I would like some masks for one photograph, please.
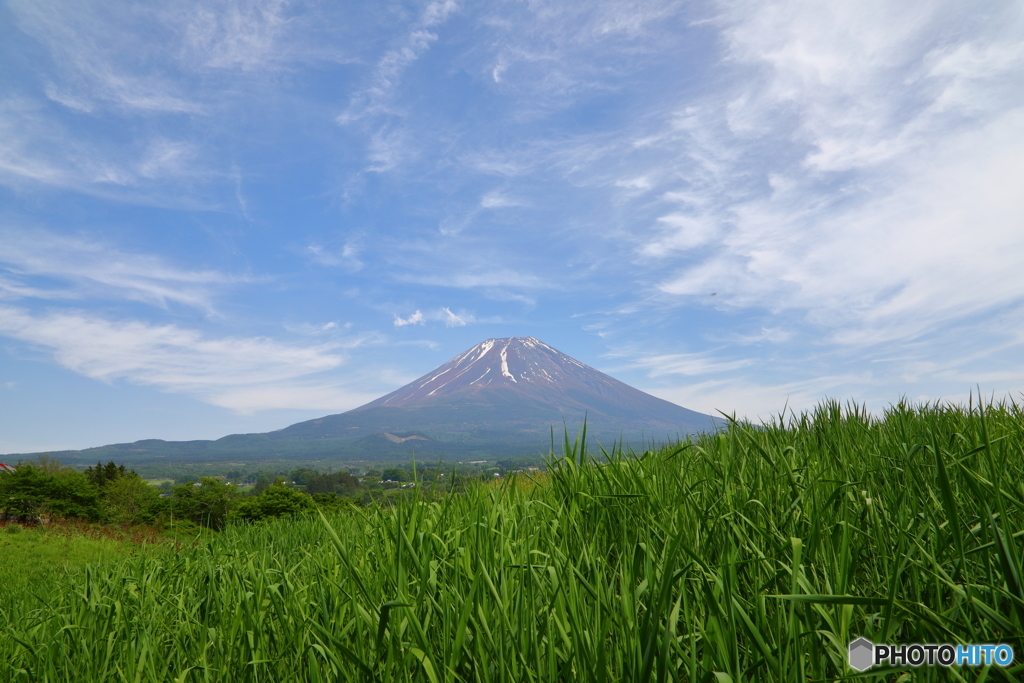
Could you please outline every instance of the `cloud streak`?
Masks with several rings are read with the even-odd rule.
[[[0,305],[0,333],[52,352],[55,360],[63,367],[90,378],[109,383],[118,380],[157,387],[165,391],[188,394],[206,402],[242,413],[271,408],[325,408],[354,407],[352,397],[337,380],[327,380],[317,377],[342,366],[346,350],[362,344],[359,338],[312,346],[288,344],[261,337],[211,337],[171,324],[156,325],[139,321],[113,321],[79,311],[53,311],[38,315],[13,306]],[[365,398],[357,393],[356,401]]]
[[[401,114],[400,110],[395,108],[393,100],[405,70],[424,54],[439,36],[431,30],[447,21],[458,8],[458,4],[453,0],[434,0],[426,5],[418,18],[396,46],[386,51],[376,64],[368,86],[353,96],[346,111],[339,115],[336,120],[340,125],[348,125],[369,116]]]
[[[225,288],[245,281],[249,278],[228,275],[212,270],[186,270],[167,264],[163,259],[150,255],[126,252],[95,241],[60,235],[41,230],[28,231],[8,229],[0,232],[0,264],[5,264],[10,275],[0,281],[0,287],[10,296],[52,299],[80,299],[98,297],[133,300],[166,308],[171,303],[199,309],[209,314],[215,313],[214,297]],[[72,285],[58,288],[42,286],[42,282],[55,280]],[[33,287],[23,284],[23,280],[37,280],[41,283]]]
[[[458,4],[453,0],[435,0],[428,3],[396,45],[385,52],[377,62],[369,79],[369,84],[351,96],[347,109],[335,118],[338,124],[345,127],[358,124],[368,132],[367,156],[369,163],[364,170],[379,173],[390,171],[415,156],[417,145],[411,131],[402,121],[408,111],[396,100],[404,72],[425,54],[438,39],[437,28],[445,23],[452,14],[458,10]]]

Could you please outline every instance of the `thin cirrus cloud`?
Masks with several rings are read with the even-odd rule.
[[[201,210],[219,210],[244,201],[236,197],[230,155],[207,155],[211,135],[224,134],[226,121],[237,122],[239,109],[251,112],[252,90],[266,89],[278,74],[296,64],[345,63],[353,58],[341,49],[346,23],[325,21],[334,9],[311,6],[305,13],[283,0],[229,0],[148,8],[124,2],[93,4],[51,0],[37,2],[11,1],[6,8],[13,20],[9,36],[22,53],[43,47],[39,83],[8,81],[0,84],[0,183],[22,188],[31,182],[137,204]],[[107,125],[91,125],[94,118]]]
[[[166,391],[189,394],[209,403],[242,413],[271,408],[329,408],[353,407],[367,396],[346,390],[337,383],[309,378],[337,368],[344,363],[344,349],[358,346],[362,340],[357,339],[314,346],[291,345],[264,338],[209,338],[196,331],[169,324],[154,324],[137,321],[112,321],[78,311],[57,311],[38,315],[12,306],[0,306],[0,333],[50,351],[59,364],[81,375],[106,382],[125,380],[136,384],[155,386]]]
[[[119,380],[185,394],[241,414],[270,409],[345,409],[373,399],[356,384],[329,377],[329,372],[342,366],[350,350],[374,341],[374,335],[338,335],[336,322],[317,327],[332,338],[317,345],[287,343],[264,337],[211,336],[173,323],[161,324],[138,320],[111,320],[87,311],[73,309],[34,311],[23,307],[0,305],[0,334],[50,353],[58,364],[81,375],[109,383]],[[96,242],[38,231],[7,231],[3,235],[4,250],[0,262],[7,267],[8,275],[0,279],[0,298],[11,300],[74,300],[84,302],[98,297],[142,302],[162,308],[174,303],[216,315],[215,301],[228,287],[252,281],[211,271],[185,271],[151,255],[126,253]],[[22,280],[63,283],[58,286],[29,287]]]
[[[737,88],[736,109],[726,143],[733,149],[763,143],[766,136],[803,154],[792,154],[793,163],[761,163],[771,191],[729,202],[726,195],[744,190],[725,181],[710,193],[720,198],[713,216],[726,228],[713,240],[693,228],[707,217],[678,218],[679,228],[642,246],[641,253],[651,254],[710,245],[707,255],[659,283],[660,291],[685,298],[719,291],[718,301],[737,306],[802,309],[831,323],[836,341],[859,344],[913,338],[948,320],[1020,302],[1024,279],[1017,264],[1024,251],[1024,202],[1006,178],[1024,175],[1024,88],[1005,75],[1024,66],[1024,50],[998,35],[982,48],[983,36],[952,46],[937,43],[930,33],[959,13],[955,6],[868,5],[849,17],[843,8],[797,3],[781,18],[753,3],[726,33],[733,60],[762,75]],[[705,139],[716,140],[706,129],[721,129],[712,114],[698,124]],[[697,172],[713,177],[722,177],[706,165]],[[900,95],[895,84],[910,82]],[[730,111],[717,112],[728,122]]]
[[[439,36],[431,30],[444,23],[459,6],[454,0],[435,0],[426,4],[416,21],[412,24],[396,46],[388,50],[380,57],[366,87],[353,96],[346,111],[337,117],[337,122],[344,126],[369,116],[384,114],[391,115],[401,113],[394,105],[394,96],[405,70],[425,53]]]
[[[753,359],[746,358],[726,361],[718,360],[712,352],[702,352],[701,353],[644,355],[634,358],[631,365],[646,371],[649,376],[658,377],[669,375],[698,376],[728,373],[742,368],[746,368],[755,363]]]
[[[103,8],[70,2],[26,2],[15,0],[9,5],[22,30],[45,46],[58,69],[59,80],[47,84],[46,91],[51,100],[88,114],[103,105],[149,112],[200,113],[204,108],[188,96],[187,91],[159,72],[139,73],[133,69],[149,60],[126,61],[121,58],[126,52],[151,58],[164,43],[161,27],[148,19],[147,12],[122,14],[116,5]],[[125,20],[134,24],[130,30],[119,32],[113,40],[108,28],[114,23],[124,26]]]
[[[500,191],[495,190],[487,193],[481,197],[480,203],[480,207],[484,209],[490,209],[516,207],[523,206],[522,202]]]
[[[137,127],[115,128],[116,132],[102,135],[84,135],[39,100],[13,94],[5,97],[0,93],[0,183],[24,192],[38,186],[79,192],[103,199],[112,199],[150,206],[171,206],[184,209],[208,209],[223,203],[218,186],[225,183],[226,173],[210,169],[199,144],[188,139],[187,134],[169,135],[162,132],[136,133]],[[123,139],[126,133],[134,138],[130,142]],[[204,183],[202,189],[197,189],[196,182]]]
[[[427,52],[439,36],[435,31],[459,8],[455,0],[435,0],[426,4],[401,38],[379,58],[365,87],[353,94],[346,109],[335,119],[340,126],[362,125],[368,130],[367,161],[364,171],[381,173],[393,170],[416,156],[415,138],[400,120],[408,114],[396,98],[404,72]]]
[[[937,41],[943,27],[961,24],[963,9],[954,3],[889,5],[874,3],[853,9],[792,2],[782,8],[751,2],[722,5],[716,17],[733,77],[729,87],[670,109],[661,126],[638,126],[629,140],[611,144],[601,136],[580,138],[547,149],[544,155],[591,187],[613,185],[626,200],[650,204],[653,194],[666,208],[638,238],[637,254],[642,259],[686,256],[684,269],[663,264],[651,270],[658,290],[673,297],[692,298],[716,292],[727,306],[806,310],[812,317],[842,320],[842,339],[853,339],[846,326],[860,327],[869,338],[904,337],[927,331],[936,321],[1014,302],[1022,288],[1011,255],[1019,254],[1020,203],[1013,186],[999,180],[1019,175],[1021,81],[1009,76],[1021,68],[1024,52],[1013,38],[1021,23],[1018,10],[1007,9],[1003,24],[968,24],[967,35],[957,44]],[[498,167],[535,168],[540,157],[499,156]],[[967,283],[969,272],[992,271],[996,271]]]
[[[359,239],[349,239],[344,242],[339,249],[319,244],[312,244],[305,247],[304,254],[313,262],[323,266],[340,267],[349,272],[359,271],[366,264],[358,257],[363,248]]]
[[[520,293],[525,290],[548,289],[556,286],[553,282],[544,280],[541,276],[505,269],[496,269],[489,272],[485,271],[448,273],[411,273],[401,276],[401,280],[418,284],[457,289],[477,289],[486,297],[501,300],[515,300],[528,301],[532,299]]]
[[[87,114],[103,107],[158,113],[213,115],[209,98],[215,90],[193,88],[192,75],[212,71],[273,71],[290,62],[350,60],[330,43],[317,12],[300,13],[283,0],[218,0],[200,3],[183,2],[169,8],[143,7],[118,2],[94,5],[58,0],[33,1],[13,0],[8,4],[21,29],[46,47],[57,69],[45,90],[51,100]]]
[[[224,193],[216,186],[226,184],[226,174],[209,168],[199,145],[187,139],[173,139],[159,133],[138,138],[126,147],[121,140],[89,139],[67,128],[63,121],[53,119],[40,103],[14,97],[0,104],[0,183],[24,192],[37,185],[142,205],[208,210],[226,203],[217,196]],[[195,188],[196,181],[213,182],[201,190]]]
[[[250,280],[246,277],[229,275],[213,270],[188,270],[168,264],[164,259],[147,254],[125,252],[93,240],[56,234],[42,230],[9,230],[0,231],[0,267],[9,271],[0,285],[8,296],[53,299],[83,299],[97,297],[137,301],[162,307],[177,304],[214,313],[216,296],[232,285]],[[47,284],[55,280],[63,283],[56,287]]]

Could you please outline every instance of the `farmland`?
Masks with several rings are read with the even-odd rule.
[[[723,432],[641,454],[587,452],[584,437],[565,444],[546,472],[475,484],[459,494],[433,494],[423,485],[389,507],[373,506],[228,528],[172,553],[143,553],[90,564],[80,571],[50,577],[52,590],[19,594],[4,602],[0,633],[3,679],[30,681],[620,681],[822,681],[855,674],[846,665],[847,643],[861,635],[876,643],[1008,643],[1018,654],[1012,669],[916,668],[913,680],[1015,680],[1024,670],[1024,415],[1012,404],[964,407],[896,405],[875,419],[858,408],[828,401],[809,413],[780,418],[760,428],[736,423]]]

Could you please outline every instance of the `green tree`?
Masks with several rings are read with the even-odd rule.
[[[326,474],[318,474],[314,477],[309,478],[306,482],[306,493],[313,494],[332,493],[347,497],[357,495],[362,485],[356,477],[345,471]]]
[[[172,513],[176,516],[216,530],[224,528],[237,494],[233,487],[220,480],[212,478],[205,478],[199,483],[184,484],[174,487],[171,506]]]
[[[409,475],[405,469],[401,468],[388,468],[383,470],[381,477],[381,479],[386,481],[389,480],[397,482],[406,481]]]
[[[315,493],[310,496],[315,506],[326,512],[336,512],[342,509],[350,507],[356,502],[355,499],[342,497],[335,493]]]
[[[313,502],[310,496],[295,490],[280,485],[276,485],[267,489],[257,496],[246,499],[239,504],[233,514],[234,518],[249,522],[255,522],[283,516],[293,516],[313,510]]]
[[[56,458],[49,454],[38,454],[34,462],[23,463],[38,468],[47,474],[59,474],[72,472],[77,470],[69,466],[64,465]],[[19,460],[19,467],[22,464]]]
[[[67,468],[30,465],[20,465],[15,472],[0,474],[0,510],[7,514],[36,516],[49,514],[54,516],[98,520],[101,515],[98,490],[88,480],[84,474]]]
[[[161,501],[158,490],[148,484],[137,475],[133,473],[129,476],[120,476],[105,486],[102,492],[103,503],[102,508],[107,519],[114,522],[126,524],[137,524],[153,521],[156,511]]]
[[[288,477],[289,479],[299,485],[307,485],[311,479],[321,476],[320,472],[312,469],[303,467],[290,471]]]
[[[253,492],[258,495],[273,486],[283,485],[284,479],[282,476],[269,475],[265,473],[261,473],[257,479]]]
[[[134,470],[128,470],[123,464],[118,466],[111,460],[104,466],[98,461],[96,467],[87,467],[84,473],[90,483],[102,490],[108,485],[121,478],[130,475],[135,475]]]

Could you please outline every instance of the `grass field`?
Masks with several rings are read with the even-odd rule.
[[[0,619],[0,676],[23,681],[695,681],[827,681],[855,675],[846,665],[847,642],[861,635],[876,643],[1008,643],[1018,655],[1011,669],[970,667],[869,670],[868,680],[962,681],[1015,680],[1024,672],[1024,552],[1024,415],[1013,405],[968,408],[895,406],[879,419],[829,402],[806,414],[759,428],[736,425],[724,433],[637,457],[584,455],[578,442],[542,476],[479,484],[462,494],[434,497],[420,489],[393,507],[357,509],[324,520],[317,517],[229,529],[200,545],[161,555],[140,554],[60,577],[45,601],[28,596],[6,603]]]
[[[83,573],[86,567],[116,562],[136,554],[160,552],[167,543],[166,539],[158,537],[154,530],[145,528],[121,529],[76,522],[58,522],[42,527],[9,522],[0,524],[0,608],[11,609],[15,604],[24,605],[22,598],[28,596],[41,599],[52,589],[66,585],[66,579]]]

